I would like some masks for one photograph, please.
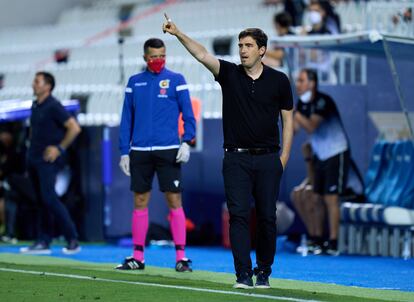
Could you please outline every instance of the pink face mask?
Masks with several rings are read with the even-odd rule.
[[[157,59],[152,59],[147,61],[147,65],[150,70],[157,74],[161,72],[165,65],[165,59],[163,58],[155,58]]]

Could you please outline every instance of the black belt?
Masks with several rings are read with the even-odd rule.
[[[275,147],[270,147],[268,148],[224,148],[225,153],[226,152],[235,153],[247,153],[253,155],[259,155],[271,153],[275,153],[279,151],[279,148]]]

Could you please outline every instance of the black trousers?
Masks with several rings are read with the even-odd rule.
[[[56,193],[55,189],[56,175],[63,166],[61,157],[53,163],[46,162],[41,159],[28,159],[28,172],[33,184],[37,199],[39,201],[40,205],[37,230],[38,236],[38,240],[49,244],[53,238],[53,218],[56,221],[68,242],[78,237],[75,225],[72,220],[68,211],[64,205],[59,199]]]
[[[245,272],[252,276],[252,264],[250,256],[251,245],[250,242],[249,219],[250,215],[250,202],[252,195],[255,201],[257,228],[256,240],[257,244],[256,249],[256,262],[259,269],[270,275],[276,249],[276,202],[278,197],[280,181],[283,172],[283,168],[278,153],[271,153],[260,155],[252,155],[248,153],[239,153],[225,152],[223,163],[223,171],[226,199],[230,217],[230,240],[236,273],[238,275]]]

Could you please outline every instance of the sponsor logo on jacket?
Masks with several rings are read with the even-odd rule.
[[[168,79],[164,79],[166,80],[161,80],[159,83],[160,91],[158,95],[159,98],[168,98],[167,89],[169,88],[170,80]]]

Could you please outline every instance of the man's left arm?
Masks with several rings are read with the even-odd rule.
[[[178,81],[176,87],[177,98],[180,111],[182,113],[182,117],[184,124],[184,133],[182,139],[182,143],[177,154],[177,162],[185,163],[189,160],[190,154],[190,150],[189,145],[193,142],[195,138],[196,124],[192,107],[188,86],[185,81],[184,77],[181,76]]]
[[[184,123],[184,132],[183,136],[182,141],[186,142],[190,142],[194,140],[195,136],[196,127],[196,123],[193,110],[190,96],[188,86],[185,81],[185,79],[181,76],[176,87],[177,98],[178,100],[179,108],[182,114],[182,118]]]
[[[44,156],[44,160],[48,162],[54,162],[72,143],[79,134],[81,131],[81,129],[75,118],[71,117],[63,124],[66,129],[66,131],[63,140],[56,146],[48,146],[45,151]]]
[[[280,157],[281,162],[284,169],[286,166],[289,158],[293,137],[294,133],[293,112],[293,99],[291,87],[289,79],[286,75],[281,73],[280,80],[280,111],[282,118],[282,151]]]
[[[81,129],[75,118],[71,117],[64,123],[64,127],[66,128],[66,132],[64,137],[59,146],[65,150],[72,144],[76,137],[80,134],[81,130]]]
[[[282,108],[281,112],[283,124],[282,133],[282,151],[280,157],[280,158],[284,169],[286,167],[289,157],[292,144],[293,136],[294,133],[293,128],[293,110],[283,110]]]

